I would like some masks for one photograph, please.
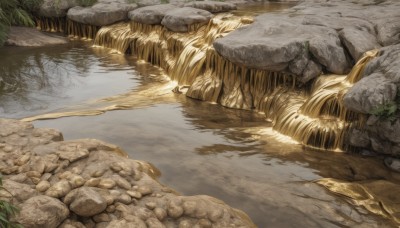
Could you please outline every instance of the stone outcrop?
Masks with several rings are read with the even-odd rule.
[[[394,19],[399,17],[398,9],[400,8],[400,3],[393,1],[384,1],[378,4],[373,1],[351,2],[340,0],[335,0],[325,4],[317,1],[307,1],[281,13],[262,15],[256,18],[254,23],[233,32],[227,36],[217,40],[214,44],[215,49],[223,56],[234,63],[254,68],[275,71],[285,71],[297,75],[300,81],[305,82],[319,75],[320,69],[327,73],[344,74],[348,73],[351,65],[360,58],[365,51],[400,42],[400,41],[392,38],[399,32],[400,27]]]
[[[191,2],[187,3],[183,6],[188,7],[196,8],[208,11],[212,13],[216,13],[225,12],[237,9],[236,5],[231,3],[215,1],[203,1],[199,2],[197,1],[193,1],[195,2]]]
[[[34,28],[26,27],[12,27],[11,26],[10,31],[8,34],[8,38],[5,44],[10,46],[14,46],[35,47],[40,46],[51,45],[64,44],[68,42],[66,38],[59,36],[48,34],[41,32]]]
[[[0,199],[11,201],[22,210],[16,220],[26,227],[167,227],[256,227],[242,211],[231,208],[219,200],[206,196],[181,196],[169,188],[162,185],[155,180],[156,169],[147,163],[130,159],[118,147],[96,140],[91,139],[68,141],[62,141],[62,134],[52,129],[35,129],[31,124],[14,120],[0,119],[0,170],[3,175],[4,186],[9,192],[0,190]],[[69,153],[76,150],[77,156],[71,157]],[[64,152],[69,155],[63,157]]]
[[[38,12],[39,15],[45,17],[64,17],[67,15],[67,11],[71,8],[77,6],[78,6],[78,1],[74,0],[64,0],[60,1],[54,0],[44,0],[41,5]]]
[[[161,5],[156,5],[143,7],[129,12],[128,16],[132,21],[144,24],[151,24],[149,25],[157,24],[159,25],[168,11],[178,8],[176,6],[169,4],[163,4]]]
[[[349,144],[363,148],[371,149],[379,153],[389,155],[400,156],[400,135],[398,130],[400,126],[400,121],[398,113],[399,103],[400,73],[400,44],[385,47],[380,49],[379,56],[372,60],[366,67],[363,73],[363,78],[352,87],[347,93],[344,98],[344,103],[348,109],[367,114],[371,114],[364,128],[360,130],[354,130],[349,135]]]
[[[189,26],[196,24],[197,25],[203,25],[207,23],[214,15],[209,12],[204,10],[187,7],[179,8],[167,12],[164,17],[161,23],[163,25],[170,30],[176,32],[186,32],[189,30]]]
[[[118,0],[114,1],[108,0],[99,0],[97,3],[90,7],[85,7],[77,6],[72,8],[68,10],[67,17],[72,20],[80,23],[98,26],[102,26],[111,24],[128,19],[128,12],[137,8],[137,5],[133,3],[128,3],[124,0]]]

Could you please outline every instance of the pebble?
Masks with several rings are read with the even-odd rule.
[[[127,191],[126,193],[132,197],[136,199],[138,199],[142,198],[142,194],[140,192],[134,191]]]
[[[165,210],[162,208],[155,208],[154,210],[154,214],[155,214],[158,220],[162,221],[166,218],[167,214],[166,210]]]
[[[104,222],[109,222],[111,221],[110,216],[106,213],[103,213],[93,216],[93,220],[97,223]]]
[[[48,190],[50,187],[51,186],[49,182],[45,180],[44,181],[40,181],[36,186],[36,190],[40,192],[44,192]]]
[[[110,189],[116,186],[116,182],[114,180],[107,178],[104,178],[100,179],[100,181],[97,187],[105,189]]]
[[[96,187],[100,182],[100,178],[92,178],[88,180],[87,180],[84,185],[90,187]]]
[[[146,186],[142,186],[138,187],[138,193],[139,191],[142,195],[143,196],[148,195],[152,193],[153,193],[153,191],[150,187],[145,185]]]
[[[148,209],[152,210],[156,207],[156,203],[154,202],[149,202],[145,203],[145,205]]]

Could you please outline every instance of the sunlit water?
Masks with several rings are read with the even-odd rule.
[[[161,171],[160,181],[186,195],[204,194],[213,196],[223,200],[230,205],[246,212],[259,227],[395,227],[392,222],[371,214],[361,208],[350,205],[341,198],[331,194],[313,182],[322,178],[336,178],[342,180],[352,180],[356,178],[376,179],[388,177],[389,173],[378,159],[345,154],[319,151],[307,151],[290,139],[273,132],[270,125],[261,114],[247,111],[227,109],[220,106],[187,98],[182,94],[171,93],[173,85],[160,69],[145,63],[138,63],[134,57],[119,55],[107,49],[89,47],[90,43],[74,42],[67,45],[42,48],[0,48],[0,117],[19,119],[47,113],[75,110],[104,110],[93,116],[76,116],[33,122],[36,127],[56,128],[62,131],[66,140],[81,138],[96,138],[121,146],[132,158],[151,162]],[[107,111],[109,106],[119,105],[121,110]]]

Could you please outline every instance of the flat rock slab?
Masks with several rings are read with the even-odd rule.
[[[206,24],[213,16],[214,15],[209,12],[204,10],[187,7],[182,7],[184,8],[178,8],[167,12],[163,19],[161,23],[163,25],[170,30],[176,32],[186,32],[189,30],[189,26],[191,25],[198,24]]]
[[[65,44],[69,41],[67,39],[63,37],[45,33],[39,31],[35,28],[25,27],[11,27],[10,31],[8,35],[8,39],[5,44],[8,45],[13,46],[36,47],[40,46],[53,45],[61,44]]]
[[[94,5],[90,7],[84,7],[78,6],[71,8],[68,12],[67,17],[71,20],[84,24],[94,25],[99,26],[103,26],[112,24],[124,20],[128,20],[128,12],[133,10],[137,8],[137,4],[129,4],[122,1],[113,1],[109,0],[107,1],[103,0]]]
[[[183,6],[188,7],[189,7],[201,9],[208,11],[212,13],[228,12],[229,11],[236,10],[237,8],[235,4],[223,2],[215,1],[200,1],[202,2],[194,1],[196,2],[191,2],[187,3]]]
[[[363,1],[359,2],[353,1],[332,0],[327,3],[319,1],[306,1],[288,10],[279,13],[259,15],[253,24],[243,27],[214,42],[214,46],[218,53],[232,62],[252,68],[276,71],[285,71],[298,76],[299,81],[306,82],[319,75],[319,69],[326,73],[344,74],[348,73],[351,67],[362,55],[366,51],[388,45],[399,43],[400,39],[394,39],[400,32],[400,23],[398,19],[400,15],[400,3],[396,1],[380,1],[378,5],[377,1]]]
[[[170,11],[177,8],[176,6],[169,4],[163,4],[159,5],[155,5],[139,8],[129,12],[128,16],[132,21],[144,24],[151,24],[149,25],[161,24],[161,22],[166,14]]]

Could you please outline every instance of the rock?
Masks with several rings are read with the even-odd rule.
[[[399,172],[400,172],[400,160],[398,159],[393,158],[389,157],[388,157],[384,159],[384,164],[389,168],[394,171]]]
[[[354,60],[356,60],[360,59],[363,54],[368,51],[375,49],[382,47],[381,46],[377,41],[375,36],[370,33],[366,31],[359,30],[352,28],[345,28],[339,32],[340,37],[347,49],[350,53]]]
[[[49,196],[56,198],[60,198],[65,196],[65,195],[71,191],[71,186],[67,180],[62,180],[56,183],[52,186],[46,191],[46,195]]]
[[[213,16],[212,14],[204,10],[191,8],[187,7],[182,7],[184,8],[179,8],[168,11],[165,15],[161,23],[163,25],[170,30],[176,32],[185,32],[189,31],[189,27],[192,25],[199,25],[206,24]]]
[[[50,228],[57,227],[62,221],[68,217],[69,211],[67,207],[60,201],[51,197],[40,195],[42,196],[36,196],[29,199],[21,205],[21,210],[16,220],[20,223],[25,227],[40,228]]]
[[[3,185],[4,189],[7,189],[7,195],[11,194],[12,197],[21,202],[22,202],[36,195],[36,191],[29,186],[30,185],[20,183],[10,180],[3,180]]]
[[[143,221],[136,217],[136,219],[134,220],[128,221],[124,219],[118,220],[114,220],[108,224],[107,228],[147,228],[146,224]]]
[[[400,32],[400,15],[396,14],[397,15],[387,15],[384,17],[380,19],[375,21],[376,24],[375,27],[377,31],[378,35],[377,37],[380,44],[384,46],[399,44],[400,42],[399,36]]]
[[[128,12],[133,10],[137,8],[137,4],[126,4],[128,3],[102,1],[96,4],[91,7],[83,7],[77,6],[70,9],[67,14],[68,18],[79,23],[93,25],[98,26],[102,26],[109,25],[115,23],[119,21],[123,21],[128,19]]]
[[[142,185],[144,186],[139,186],[137,190],[140,194],[141,193],[142,196],[148,195],[152,193],[153,193],[153,191],[151,187],[147,185]]]
[[[140,192],[134,191],[127,191],[127,194],[136,199],[138,199],[142,198],[142,194]]]
[[[165,209],[161,208],[155,208],[154,210],[154,214],[155,214],[158,220],[162,221],[167,217],[167,213]]]
[[[87,217],[95,215],[100,213],[104,211],[107,207],[107,203],[105,199],[98,193],[90,187],[81,187],[71,191],[65,198],[65,200],[73,212],[80,216]]]
[[[147,227],[152,228],[165,228],[165,227],[158,219],[154,218],[150,218],[146,220]]]
[[[49,182],[47,181],[43,181],[39,182],[36,186],[36,190],[40,192],[44,192],[48,190],[50,187],[51,186]]]
[[[110,216],[109,215],[105,213],[103,213],[93,216],[93,220],[97,223],[104,222],[110,222],[111,220]]]
[[[231,3],[216,1],[204,1],[200,2],[196,1],[194,2],[190,2],[185,4],[184,6],[186,7],[190,7],[204,10],[208,11],[212,13],[216,13],[225,12],[238,9],[237,8],[236,5]]]
[[[53,45],[65,44],[68,42],[66,38],[54,35],[41,32],[34,28],[26,27],[18,27],[12,26],[8,34],[8,38],[5,43],[5,45],[13,46],[32,47],[44,46]]]
[[[128,16],[132,21],[144,24],[157,25],[155,24],[160,25],[162,20],[168,11],[178,8],[176,6],[169,4],[163,4],[161,5],[155,5],[139,8],[129,12]]]
[[[66,160],[67,160],[70,162],[74,162],[81,159],[88,157],[89,153],[90,152],[86,149],[84,149],[78,148],[73,145],[67,149],[64,149],[64,150],[57,153],[61,159]]]
[[[75,6],[78,6],[78,2],[75,0],[64,0],[60,1],[54,0],[43,0],[43,1],[39,9],[38,13],[40,16],[52,18],[50,17],[65,17],[67,14],[68,9],[69,9]]]
[[[173,200],[169,202],[167,211],[168,215],[169,216],[175,219],[181,217],[183,213],[184,212],[182,206],[181,208],[179,200]]]
[[[115,187],[116,186],[116,182],[112,179],[108,178],[101,178],[99,183],[97,187],[105,189],[111,189]]]

